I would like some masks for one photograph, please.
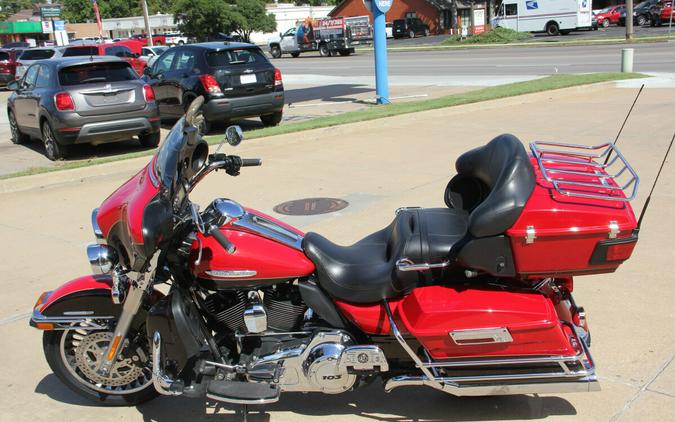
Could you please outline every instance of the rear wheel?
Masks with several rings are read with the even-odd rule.
[[[67,146],[59,144],[54,135],[53,129],[52,128],[48,121],[45,120],[42,124],[41,132],[42,134],[42,140],[44,144],[45,148],[45,154],[50,160],[54,161],[62,159],[66,157],[68,152]]]
[[[140,330],[130,334],[118,359],[113,365],[109,377],[100,376],[96,370],[103,354],[113,336],[111,331],[87,331],[74,329],[71,330],[46,331],[43,336],[43,348],[47,362],[55,375],[71,390],[81,396],[106,406],[127,406],[136,405],[152,399],[158,395],[152,383],[152,373],[151,356],[145,335]]]
[[[409,33],[409,38],[415,38],[415,34],[414,30],[410,30]]]
[[[330,51],[327,44],[322,44],[319,46],[319,50],[320,56],[324,57],[328,57],[330,55]]]
[[[639,15],[637,18],[637,24],[640,26],[644,26],[647,22],[648,24],[648,19],[643,15]]]
[[[603,20],[602,24],[603,28],[608,28],[610,25],[610,23],[609,19],[604,19],[606,20]]]
[[[140,144],[144,147],[153,148],[158,146],[160,142],[161,136],[160,131],[157,132],[139,135],[138,139]]]
[[[12,143],[17,144],[21,144],[27,142],[29,139],[29,137],[21,132],[16,121],[13,111],[9,110],[8,115],[9,122],[11,131],[11,139]]]
[[[276,45],[275,45],[271,47],[270,52],[273,58],[280,58],[282,54],[280,47]]]
[[[294,58],[296,58],[300,56],[300,52],[294,52],[290,54],[292,55],[291,56]]]
[[[264,126],[268,127],[272,126],[276,126],[281,122],[282,118],[282,112],[280,111],[281,112],[276,112],[272,114],[260,116],[260,118]]]
[[[424,32],[424,36],[427,37],[430,35],[430,31],[429,29],[425,29]]]
[[[549,22],[546,26],[546,33],[551,36],[554,36],[559,35],[559,27],[557,23],[553,22]]]

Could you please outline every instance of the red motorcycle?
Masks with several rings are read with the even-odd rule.
[[[262,161],[210,151],[197,129],[201,102],[199,98],[171,131],[149,164],[108,197],[91,217],[97,242],[86,249],[95,274],[78,278],[39,296],[30,324],[44,331],[44,352],[51,369],[72,391],[106,405],[139,404],[160,394],[199,397],[244,405],[276,402],[283,391],[341,393],[381,378],[386,392],[402,386],[424,385],[458,396],[599,391],[584,309],[573,300],[573,276],[614,272],[631,254],[637,242],[638,223],[629,202],[634,198],[640,180],[618,149],[610,143],[597,147],[538,142],[530,145],[530,154],[514,136],[503,135],[460,156],[445,192],[445,208],[400,208],[390,225],[347,247],[337,245],[317,234],[303,232],[229,199],[216,199],[202,211],[189,198],[190,191],[207,175],[220,169],[235,177],[243,167],[258,166]],[[241,142],[241,130],[234,125],[225,131],[229,145]]]

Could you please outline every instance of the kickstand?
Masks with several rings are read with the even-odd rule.
[[[247,404],[243,404],[242,407],[242,420],[243,422],[247,422],[248,410],[248,406]]]

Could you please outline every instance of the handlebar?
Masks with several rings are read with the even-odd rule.
[[[208,232],[209,235],[214,237],[219,244],[230,254],[235,253],[236,249],[235,245],[227,239],[227,237],[222,233],[217,225],[210,225]]]
[[[241,165],[242,167],[255,166],[261,166],[262,164],[262,160],[258,158],[251,159],[243,158],[241,160]]]

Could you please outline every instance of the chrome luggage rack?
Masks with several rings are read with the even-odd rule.
[[[629,202],[636,197],[640,179],[618,148],[611,142],[595,146],[590,146],[552,142],[538,141],[530,144],[530,148],[544,178],[551,183],[558,193],[565,196],[597,199],[624,202]]]

